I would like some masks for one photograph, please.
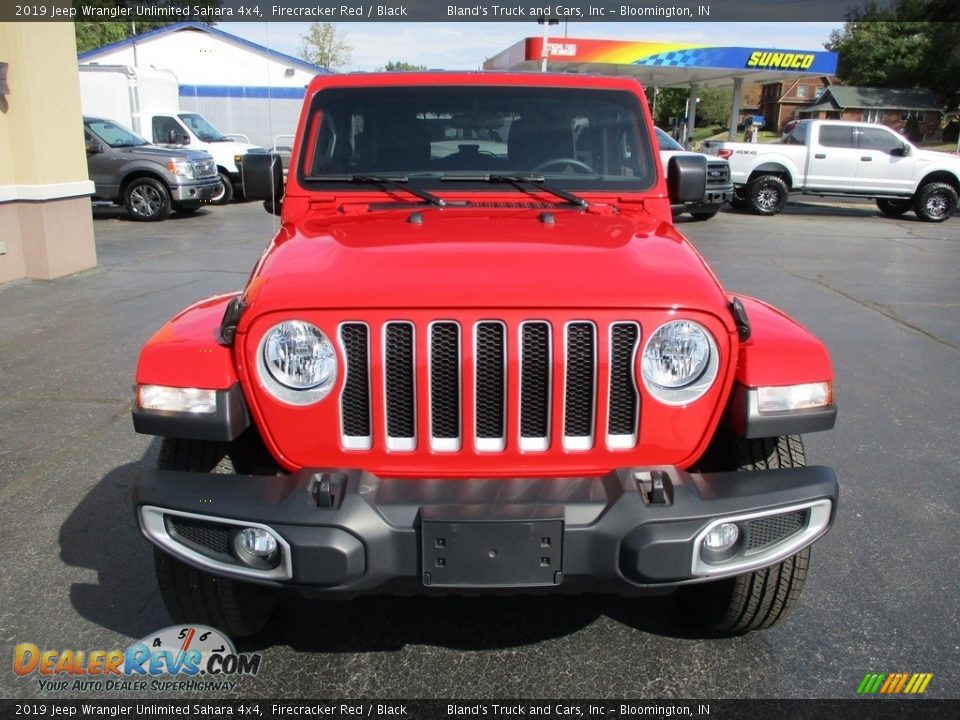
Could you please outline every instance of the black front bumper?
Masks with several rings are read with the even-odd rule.
[[[737,574],[778,562],[826,533],[835,515],[838,489],[833,469],[823,467],[694,475],[672,467],[619,469],[602,477],[495,479],[383,479],[359,470],[307,470],[281,477],[238,476],[166,471],[146,472],[135,485],[134,502],[142,531],[153,543],[190,564],[212,572],[258,582],[338,594],[549,588],[568,591],[609,591],[630,594]],[[248,567],[229,554],[240,528],[252,524],[267,528],[281,539],[278,566],[267,572]],[[709,562],[699,548],[708,526],[722,519],[737,523],[742,535],[731,559]],[[779,539],[769,528],[789,532]]]

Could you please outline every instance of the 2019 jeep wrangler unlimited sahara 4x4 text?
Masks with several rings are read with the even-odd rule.
[[[173,617],[217,626],[233,635],[255,634],[267,620],[283,587],[321,596],[397,593],[600,591],[639,594],[677,590],[694,619],[730,633],[771,626],[787,615],[804,585],[811,545],[832,525],[839,490],[832,469],[805,465],[801,433],[830,429],[835,421],[830,357],[822,344],[794,320],[758,300],[729,294],[671,222],[670,204],[700,201],[705,193],[706,158],[681,155],[662,170],[642,89],[633,79],[549,74],[391,73],[318,76],[308,89],[285,185],[276,159],[251,155],[244,164],[246,192],[281,214],[281,224],[240,293],[203,300],[174,317],[144,346],[136,370],[135,429],[163,437],[158,468],[138,479],[133,500],[141,531],[153,543],[161,592]]]

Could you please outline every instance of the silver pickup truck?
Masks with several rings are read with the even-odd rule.
[[[156,221],[165,219],[171,212],[188,213],[196,211],[204,201],[209,201],[221,191],[222,187],[215,161],[208,152],[158,147],[111,120],[93,117],[84,117],[84,133],[89,176],[95,185],[95,199],[107,200],[126,207],[133,219],[141,221]]]
[[[782,211],[790,192],[821,196],[846,196],[875,199],[881,214],[897,218],[912,209],[919,219],[930,222],[944,222],[956,213],[960,188],[960,158],[945,153],[919,149],[897,133],[880,124],[819,120],[802,120],[778,143],[767,144],[708,141],[704,143],[706,152],[728,160],[734,185],[733,206],[763,215],[772,215]]]

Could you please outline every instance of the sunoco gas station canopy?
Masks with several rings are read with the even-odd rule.
[[[550,38],[547,42],[547,59],[552,71],[622,75],[634,76],[647,86],[669,87],[708,86],[725,86],[738,79],[745,83],[772,82],[806,76],[835,75],[837,63],[837,53],[822,51],[792,50],[755,47],[726,47],[687,43],[645,42],[572,38]],[[527,37],[483,63],[486,70],[539,70],[542,62],[544,37]]]

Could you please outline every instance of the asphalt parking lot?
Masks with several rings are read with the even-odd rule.
[[[368,598],[340,604],[288,599],[263,637],[242,647],[265,656],[259,677],[240,682],[239,694],[258,697],[407,698],[462,697],[695,697],[851,697],[866,672],[929,672],[935,675],[925,694],[938,698],[960,698],[960,270],[960,217],[939,225],[881,218],[871,204],[827,207],[802,203],[771,219],[725,211],[712,221],[680,224],[729,289],[763,298],[793,315],[826,341],[834,358],[840,417],[836,431],[807,437],[808,461],[835,466],[841,485],[841,505],[835,528],[814,547],[811,571],[800,607],[784,626],[734,639],[704,638],[691,631],[666,599],[632,600],[598,596],[549,598]],[[136,529],[129,500],[135,476],[156,461],[158,441],[134,434],[129,417],[133,369],[140,346],[166,319],[196,298],[240,288],[276,221],[256,204],[238,204],[156,224],[131,223],[112,211],[95,211],[99,268],[54,282],[17,282],[0,288],[0,547],[7,548],[2,567],[0,691],[4,697],[69,697],[76,693],[42,692],[34,676],[20,679],[10,670],[14,644],[28,641],[43,648],[118,649],[169,624],[154,579],[150,549]]]

